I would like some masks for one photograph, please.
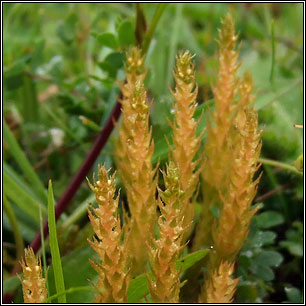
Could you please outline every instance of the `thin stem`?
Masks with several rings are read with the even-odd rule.
[[[175,59],[175,55],[177,48],[178,37],[180,32],[180,25],[182,16],[182,12],[184,4],[184,3],[175,6],[175,16],[172,33],[170,43],[169,49],[168,64],[168,75],[167,80],[170,85],[172,78],[172,72],[174,64]]]
[[[283,190],[290,185],[287,183],[282,185],[281,185],[272,190],[271,190],[260,196],[255,199],[254,203],[257,203],[262,202],[272,196]]]
[[[61,230],[64,230],[70,226],[74,224],[79,220],[87,213],[88,209],[88,203],[91,203],[92,200],[93,202],[95,198],[94,194],[92,194],[72,212],[72,214],[67,217],[68,218],[64,220],[61,226]]]
[[[271,29],[271,40],[272,56],[271,70],[270,75],[270,82],[273,87],[274,84],[274,80],[275,56],[275,43],[274,26],[274,20],[272,20]]]
[[[66,290],[61,292],[54,295],[53,295],[44,301],[44,303],[48,303],[56,298],[57,298],[65,294],[81,291],[90,291],[95,290],[95,288],[90,286],[79,286],[81,287],[76,287],[70,288]]]
[[[295,167],[285,163],[277,161],[264,158],[259,158],[259,160],[258,161],[266,165],[272,166],[275,167],[284,169],[299,175],[299,176],[303,176],[303,173],[299,172]]]
[[[9,221],[13,232],[16,245],[16,255],[17,261],[20,260],[23,255],[24,249],[24,242],[18,224],[17,219],[13,210],[4,192],[3,194],[3,206],[4,210],[7,215]],[[16,270],[14,267],[14,271]],[[19,267],[19,262],[18,265]]]
[[[151,24],[144,38],[142,45],[142,50],[143,54],[146,54],[148,50],[149,46],[158,23],[162,15],[168,4],[169,3],[159,3],[154,14]]]
[[[304,79],[300,78],[293,82],[291,86],[287,88],[283,91],[281,92],[267,103],[257,108],[255,104],[255,110],[258,111],[263,108],[268,106],[269,105],[278,100],[282,97],[289,93],[289,92],[302,82],[303,80]]]

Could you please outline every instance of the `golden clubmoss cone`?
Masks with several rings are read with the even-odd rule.
[[[175,115],[174,121],[171,125],[173,130],[173,138],[174,148],[171,148],[173,159],[178,168],[179,174],[180,186],[184,193],[184,199],[188,204],[184,213],[185,217],[185,225],[190,223],[193,219],[194,215],[194,209],[195,203],[191,201],[192,196],[194,193],[198,184],[199,178],[199,170],[196,172],[196,167],[200,160],[194,161],[195,157],[200,147],[202,134],[196,138],[196,131],[199,121],[196,121],[193,117],[197,106],[196,99],[198,91],[198,88],[195,81],[195,70],[192,61],[193,56],[187,51],[178,55],[177,58],[176,67],[174,71],[174,76],[176,83],[175,91],[171,91],[171,92],[177,102],[173,104]]]
[[[205,144],[204,161],[202,176],[203,181],[202,188],[204,200],[202,214],[197,229],[195,238],[193,244],[193,249],[196,250],[200,248],[204,245],[212,245],[212,240],[211,231],[214,218],[211,208],[214,206],[219,209],[223,206],[219,196],[219,191],[223,192],[226,187],[226,178],[231,167],[232,159],[232,148],[233,140],[230,134],[233,127],[236,110],[238,106],[235,99],[237,93],[238,85],[236,74],[239,67],[238,58],[238,53],[236,50],[237,35],[235,34],[233,18],[228,14],[222,22],[223,28],[219,32],[219,71],[215,87],[213,89],[215,104],[215,109],[211,116],[207,118],[207,132],[206,130],[207,139]]]
[[[127,258],[126,239],[122,239],[123,231],[120,222],[120,218],[117,211],[118,207],[119,196],[114,199],[115,191],[114,173],[110,178],[104,166],[99,165],[98,172],[98,181],[94,180],[94,185],[88,183],[94,193],[98,204],[97,208],[90,206],[88,212],[90,221],[94,230],[96,236],[93,240],[88,242],[97,253],[102,262],[90,261],[93,267],[99,275],[98,283],[94,287],[99,291],[95,298],[95,303],[120,303],[127,302],[127,291],[129,283],[129,271],[127,265]]]
[[[211,276],[207,278],[207,279],[203,286],[201,295],[199,301],[201,303],[206,303],[210,304],[219,303],[232,303],[237,284],[240,279],[232,279],[231,276],[233,272],[234,268],[234,264],[231,264],[225,261],[221,263],[219,267],[215,269]]]
[[[261,134],[257,129],[258,126],[257,115],[253,109],[249,108],[244,110],[245,120],[245,125],[243,129],[238,132],[232,169],[229,178],[230,180],[228,188],[225,194],[221,196],[223,207],[221,215],[213,227],[213,236],[214,246],[216,253],[214,257],[214,268],[222,260],[234,261],[235,257],[242,247],[248,234],[249,226],[251,219],[256,211],[255,209],[251,210],[251,204],[255,196],[260,176],[253,182],[253,178],[260,165],[257,164],[261,148],[260,138]]]
[[[27,248],[29,249],[25,249],[25,260],[22,259],[21,264],[23,271],[24,279],[21,279],[19,275],[17,275],[20,280],[22,284],[23,295],[24,299],[24,303],[41,303],[47,298],[46,279],[43,277],[41,263],[41,258],[36,258],[34,252],[32,248]]]
[[[179,272],[176,266],[176,262],[183,247],[182,242],[183,235],[187,228],[184,224],[184,216],[183,211],[187,201],[184,201],[184,192],[180,189],[179,178],[179,173],[175,163],[171,161],[167,167],[167,172],[163,174],[166,190],[164,191],[159,190],[159,194],[158,205],[161,211],[161,215],[158,220],[158,224],[160,233],[160,238],[153,241],[154,248],[148,245],[151,255],[151,267],[153,279],[148,276],[149,284],[149,288],[151,295],[152,302],[159,303],[178,303],[179,299],[179,293],[180,285]]]
[[[133,47],[127,54],[127,58],[126,73],[127,83],[121,86],[123,97],[120,102],[122,106],[122,115],[121,128],[117,127],[119,135],[116,147],[115,158],[117,166],[126,190],[131,216],[129,223],[130,237],[128,243],[128,247],[133,258],[133,274],[135,275],[144,271],[146,262],[148,258],[146,243],[147,239],[154,230],[154,225],[156,221],[156,206],[155,202],[156,180],[154,177],[156,173],[152,166],[152,158],[154,150],[154,145],[152,139],[152,133],[149,127],[149,108],[146,91],[144,87],[143,82],[145,75],[143,67],[143,58],[139,49]]]
[[[215,288],[215,295],[213,296],[213,289],[212,284],[214,280],[217,269],[223,269],[224,262],[233,263],[237,254],[241,249],[247,237],[251,220],[257,209],[251,209],[251,204],[255,196],[260,176],[254,181],[254,176],[259,167],[258,160],[261,148],[261,132],[258,132],[258,120],[256,112],[249,105],[253,98],[250,94],[252,90],[252,81],[249,75],[246,74],[239,88],[240,96],[239,107],[235,120],[235,124],[230,133],[234,145],[232,155],[233,157],[232,166],[229,172],[229,177],[225,191],[220,193],[220,198],[223,204],[222,212],[218,219],[213,223],[212,232],[214,251],[209,255],[208,274],[206,280],[207,284],[204,290],[204,298],[208,303],[217,302],[226,302],[228,295],[225,300],[216,295],[219,289]],[[226,285],[226,281],[223,287],[224,292],[233,292],[231,282]],[[219,300],[214,299],[218,297]]]

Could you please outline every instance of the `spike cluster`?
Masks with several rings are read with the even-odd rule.
[[[29,249],[25,249],[25,260],[22,259],[21,264],[23,272],[24,278],[25,279],[21,279],[19,275],[17,275],[20,280],[22,284],[23,295],[24,299],[24,303],[41,303],[47,298],[46,279],[43,277],[41,263],[41,258],[36,258],[34,252],[32,248],[27,248]]]
[[[237,137],[232,168],[230,172],[228,189],[225,194],[221,196],[223,207],[222,213],[218,220],[214,225],[212,230],[213,234],[214,247],[216,251],[214,267],[222,260],[234,261],[235,257],[242,247],[248,234],[248,231],[251,219],[255,213],[256,209],[251,210],[251,204],[257,191],[257,187],[260,177],[253,181],[254,175],[260,166],[257,162],[260,154],[261,146],[260,138],[262,133],[257,130],[258,124],[257,115],[253,109],[249,108],[243,111],[245,118],[245,122],[243,130],[239,131]]]
[[[156,172],[152,166],[152,158],[154,149],[154,145],[152,141],[152,133],[149,127],[149,108],[146,91],[143,84],[145,76],[143,65],[144,58],[141,55],[141,51],[136,48],[131,48],[127,54],[126,76],[127,80],[126,84],[120,86],[123,96],[121,100],[122,110],[122,115],[121,128],[117,127],[119,135],[116,147],[115,160],[120,174],[126,190],[131,216],[129,222],[129,226],[131,234],[128,246],[134,263],[132,271],[134,275],[143,272],[148,256],[145,243],[150,235],[154,230],[154,226],[156,219],[156,207],[155,203],[156,181],[155,176]]]
[[[159,194],[158,205],[161,211],[161,215],[158,220],[158,224],[160,233],[160,238],[153,241],[154,248],[149,247],[151,255],[151,267],[153,279],[148,276],[149,284],[149,289],[151,294],[152,302],[159,303],[178,303],[179,299],[179,291],[180,285],[179,272],[176,266],[176,262],[183,247],[182,242],[183,235],[187,228],[184,224],[184,207],[187,203],[184,200],[184,192],[180,189],[179,182],[179,172],[174,162],[170,162],[167,167],[167,172],[163,174],[166,190],[164,191],[159,190]]]
[[[251,208],[251,204],[255,196],[260,176],[253,181],[255,173],[259,168],[258,160],[261,148],[261,132],[258,132],[258,121],[256,112],[250,105],[253,99],[252,93],[252,80],[250,75],[246,74],[243,79],[237,85],[237,90],[239,93],[239,99],[234,103],[235,94],[231,99],[233,104],[231,106],[232,110],[228,121],[223,121],[229,123],[227,133],[228,139],[225,141],[221,139],[221,143],[223,143],[226,156],[219,162],[224,168],[226,172],[216,172],[217,177],[215,181],[211,178],[211,185],[208,184],[207,176],[210,170],[209,166],[218,162],[212,157],[205,162],[208,166],[207,171],[203,176],[205,181],[204,191],[208,192],[208,199],[212,202],[207,205],[205,212],[208,212],[211,203],[217,204],[219,209],[219,216],[217,220],[213,220],[208,214],[206,216],[209,222],[211,236],[210,238],[214,247],[215,251],[210,254],[208,265],[208,274],[206,278],[206,284],[203,289],[203,295],[206,302],[230,302],[237,282],[232,281],[226,284],[224,279],[223,292],[232,292],[229,297],[224,297],[217,287],[212,285],[217,275],[221,275],[221,271],[226,263],[227,267],[234,262],[236,256],[242,247],[248,234],[250,222],[256,210]],[[230,22],[225,20],[224,27],[221,38],[227,37],[233,30]],[[218,156],[218,135],[216,135],[215,144],[207,143],[209,150],[214,146],[216,151],[215,156]],[[218,113],[218,109],[216,109],[216,115],[214,118],[216,125],[216,131],[218,128]],[[230,39],[228,42],[224,41],[222,46],[232,46]],[[218,182],[218,173],[222,178],[222,182]],[[208,130],[209,135],[211,128],[209,125]],[[216,104],[218,99],[216,95]],[[215,295],[212,294],[215,289]],[[234,270],[231,268],[230,273]]]
[[[200,147],[202,134],[196,138],[196,131],[199,121],[197,121],[193,118],[197,105],[196,100],[198,89],[195,79],[195,72],[194,65],[192,62],[193,56],[187,51],[178,55],[177,58],[176,67],[174,71],[174,76],[176,83],[175,91],[171,91],[176,101],[173,105],[175,113],[174,121],[171,125],[173,132],[173,138],[174,148],[171,148],[173,159],[178,168],[180,181],[180,186],[184,193],[185,200],[188,204],[184,213],[185,217],[185,224],[189,224],[193,219],[195,202],[192,202],[191,199],[196,189],[199,179],[199,170],[195,170],[201,159],[194,161],[196,155]]]
[[[204,289],[201,294],[199,301],[199,303],[206,303],[210,304],[221,303],[232,303],[237,284],[240,279],[232,279],[231,276],[233,272],[234,268],[234,264],[231,264],[225,261],[220,264],[218,268],[213,272],[212,276],[208,278],[204,285]]]
[[[123,230],[120,224],[120,218],[118,215],[118,206],[119,196],[114,197],[116,189],[114,179],[115,174],[108,178],[108,172],[104,166],[99,165],[98,172],[98,181],[94,180],[94,185],[88,183],[95,195],[99,207],[95,208],[91,205],[88,210],[89,218],[96,236],[93,240],[88,242],[97,253],[102,262],[90,261],[93,267],[99,275],[98,283],[95,286],[99,293],[95,296],[95,303],[122,303],[127,302],[127,291],[129,283],[129,274],[127,258],[126,241],[123,237]]]
[[[223,21],[223,29],[219,31],[220,40],[218,41],[219,45],[219,72],[216,85],[213,89],[215,104],[215,109],[211,116],[207,121],[207,139],[205,144],[204,161],[202,174],[203,182],[203,192],[204,200],[202,214],[197,230],[192,249],[196,250],[200,248],[204,245],[212,245],[212,241],[211,230],[214,219],[212,211],[212,205],[218,209],[222,209],[222,202],[219,196],[219,191],[223,192],[226,187],[226,177],[231,168],[233,139],[231,132],[234,125],[234,118],[238,106],[235,99],[237,93],[238,83],[236,77],[236,72],[239,67],[238,58],[238,53],[236,50],[236,43],[238,38],[235,34],[234,23],[231,16],[227,15]]]

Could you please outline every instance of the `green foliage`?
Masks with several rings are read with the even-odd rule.
[[[280,225],[281,224],[284,222],[284,217],[279,213],[272,211],[266,211],[257,216],[255,218],[259,227],[265,229]]]
[[[108,47],[112,49],[116,49],[118,46],[117,38],[116,38],[114,34],[110,33],[104,33],[100,34],[96,37],[99,42],[102,46],[104,46]]]
[[[121,23],[118,30],[118,39],[121,46],[124,47],[131,45],[135,45],[135,40],[133,24],[130,21],[126,20]]]
[[[285,236],[286,234],[286,239],[280,242],[280,246],[286,248],[289,252],[292,255],[296,257],[302,257],[303,255],[303,224],[300,222],[297,221],[293,222],[292,227],[286,231]]]

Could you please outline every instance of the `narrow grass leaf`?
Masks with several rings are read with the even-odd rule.
[[[14,180],[10,175],[4,167],[3,172],[3,186],[5,190],[7,197],[11,199],[23,212],[29,216],[38,224],[39,224],[39,203],[29,194],[22,188]]]
[[[3,206],[4,210],[8,217],[14,236],[16,247],[17,259],[20,260],[23,255],[24,249],[24,243],[18,223],[18,222],[13,209],[10,204],[10,203],[7,198],[5,192],[3,192]]]
[[[48,212],[49,234],[49,240],[51,252],[53,268],[54,272],[55,284],[57,292],[58,293],[65,291],[65,287],[62,267],[59,249],[57,237],[55,216],[54,201],[53,193],[52,184],[51,180],[49,180],[48,197]],[[66,294],[58,296],[58,303],[66,303]]]
[[[3,128],[4,138],[8,145],[10,152],[21,169],[33,187],[33,189],[44,205],[47,201],[46,191],[41,181],[34,170],[12,133],[4,120],[3,123]]]
[[[270,75],[270,82],[273,87],[274,84],[274,80],[275,62],[275,43],[274,26],[274,20],[272,20],[271,27],[271,39],[272,55],[272,59]]]
[[[70,288],[62,292],[58,293],[54,295],[53,295],[44,301],[44,303],[48,303],[57,298],[66,294],[82,291],[90,291],[95,290],[95,288],[91,286],[80,286],[82,287],[78,287]]]
[[[38,202],[40,202],[40,200],[38,196],[36,195],[35,190],[32,189],[24,180],[21,175],[13,170],[4,160],[3,162],[3,168],[16,183],[26,192],[34,199]],[[44,207],[43,208],[46,212],[46,208]]]

